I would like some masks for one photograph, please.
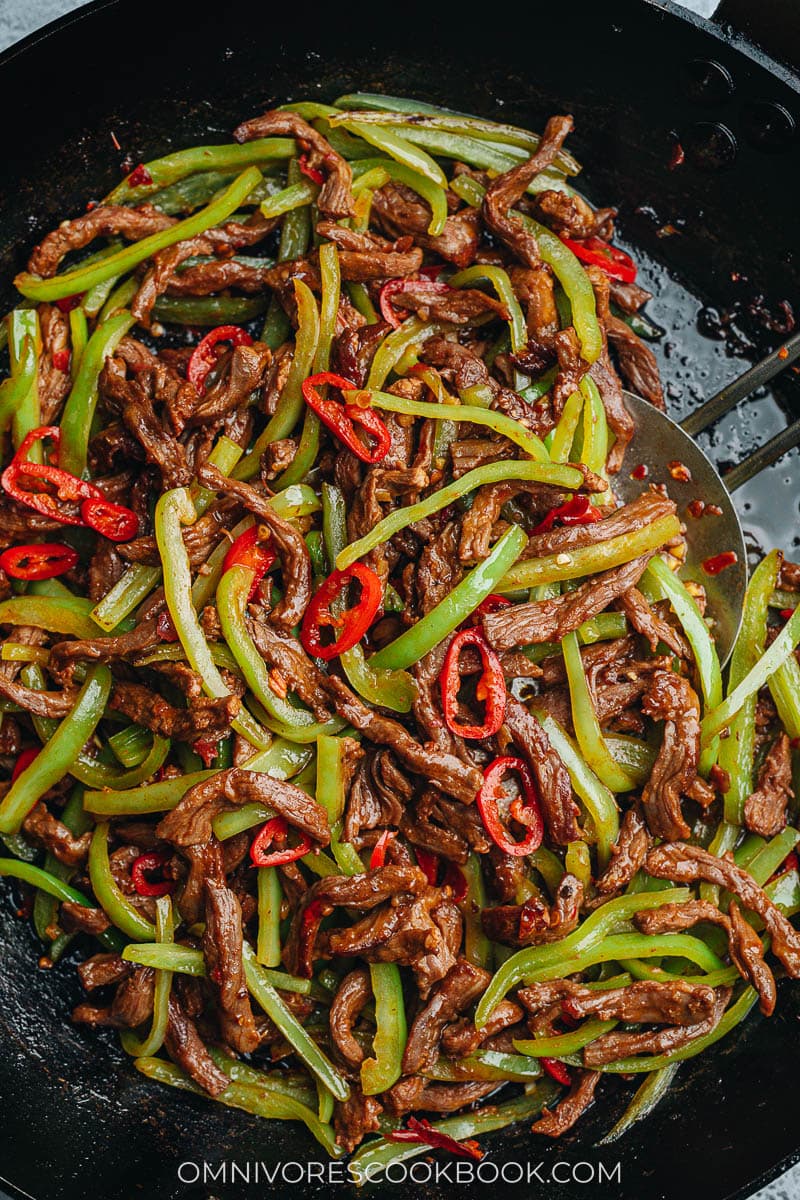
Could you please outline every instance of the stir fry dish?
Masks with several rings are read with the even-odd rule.
[[[800,936],[788,919],[800,910],[792,755],[800,737],[800,570],[772,551],[753,572],[733,658],[723,674],[702,586],[679,578],[693,519],[639,471],[641,494],[621,505],[613,488],[634,429],[622,385],[664,407],[635,261],[614,243],[614,209],[594,209],[573,187],[580,167],[564,147],[573,119],[556,115],[538,135],[398,98],[353,94],[335,104],[293,103],[243,122],[229,144],[184,149],[135,168],[105,199],[47,233],[16,280],[21,299],[3,323],[0,627],[3,890],[44,944],[39,967],[78,972],[74,1023],[113,1030],[147,1078],[269,1119],[301,1121],[327,1152],[364,1170],[438,1149],[479,1159],[481,1134],[519,1122],[550,1139],[564,1134],[590,1106],[607,1106],[610,1138],[650,1112],[685,1062],[735,1030],[756,1005],[768,1017],[776,1006],[776,976],[800,977]],[[627,1079],[627,1109],[606,1085],[609,1072]]]

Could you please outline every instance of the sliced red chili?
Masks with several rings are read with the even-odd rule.
[[[571,1082],[571,1075],[565,1064],[559,1060],[543,1056],[540,1060],[542,1066],[546,1073],[552,1077],[555,1081],[565,1086],[570,1086]]]
[[[14,764],[11,777],[12,784],[37,757],[40,751],[40,748],[30,747],[20,752]]]
[[[787,621],[794,615],[794,608],[787,608],[779,610],[779,614],[782,620]]]
[[[419,1119],[409,1116],[406,1129],[397,1129],[386,1133],[387,1140],[399,1143],[417,1143],[448,1151],[457,1156],[480,1160],[484,1153],[476,1141],[470,1139],[459,1141],[437,1130],[425,1118]]]
[[[85,524],[111,541],[118,543],[129,541],[137,535],[139,530],[139,519],[131,509],[104,499],[91,498],[83,501],[81,505],[81,515]]]
[[[379,305],[382,316],[395,329],[401,325],[403,319],[398,314],[391,303],[392,297],[407,291],[428,293],[432,296],[445,294],[453,289],[446,283],[427,277],[425,267],[418,273],[426,276],[421,279],[397,278],[388,280],[382,287],[379,294]],[[436,268],[437,275],[442,268]]]
[[[261,581],[276,559],[276,555],[269,544],[264,544],[261,531],[257,525],[253,525],[236,538],[227,552],[223,564],[223,573],[235,566],[242,566],[252,571],[254,577],[248,599],[253,597]]]
[[[156,628],[159,638],[163,641],[173,643],[179,641],[179,636],[172,620],[170,613],[165,609],[158,615]]]
[[[67,372],[69,368],[71,355],[69,349],[61,349],[53,352],[52,357],[53,365],[55,369],[61,372]]]
[[[305,401],[321,420],[361,461],[371,464],[379,462],[385,457],[391,447],[391,435],[381,416],[369,406],[346,405],[328,396],[322,397],[317,389],[322,386],[327,385],[343,390],[353,390],[355,385],[338,375],[328,372],[324,372],[307,378],[302,385],[302,391]],[[356,426],[360,426],[366,434],[375,441],[371,448],[357,435]]]
[[[161,873],[172,857],[169,851],[155,851],[143,854],[134,860],[131,866],[131,880],[138,895],[146,897],[158,897],[169,894],[174,890],[175,884],[173,880],[163,878],[154,880],[147,877],[157,872]]]
[[[152,177],[146,166],[140,162],[133,170],[128,177],[127,182],[131,187],[150,186],[154,183]]]
[[[325,177],[323,173],[316,168],[309,165],[307,154],[301,154],[297,160],[299,169],[303,175],[319,186],[322,186],[325,182]]]
[[[476,797],[476,803],[483,823],[490,838],[507,854],[514,856],[523,856],[531,853],[541,845],[544,829],[537,793],[532,777],[525,762],[517,757],[503,756],[495,759],[485,768],[483,783]],[[509,806],[509,813],[512,818],[529,829],[523,841],[517,842],[503,822],[499,809],[499,803],[506,798],[502,779],[509,770],[516,772],[522,783],[522,795],[515,798]]]
[[[439,867],[439,857],[435,853],[419,848],[415,848],[415,854],[417,865],[423,873],[428,883],[432,886],[437,886]]]
[[[468,889],[467,879],[464,874],[456,864],[448,861],[446,866],[444,875],[441,886],[450,888],[453,894],[453,900],[458,903],[465,899]]]
[[[217,741],[209,738],[198,738],[192,745],[192,749],[202,760],[205,768],[212,767],[219,753],[219,745]]]
[[[78,294],[56,299],[54,302],[61,312],[67,314],[76,308],[81,304],[83,298],[83,294]]]
[[[271,854],[266,853],[269,847],[275,843],[280,845],[286,842],[289,827],[284,817],[279,815],[267,821],[256,836],[251,846],[250,855],[254,866],[259,867],[277,866],[295,861],[308,853],[312,848],[312,840],[306,833],[300,832],[297,846],[274,850]]]
[[[738,562],[738,555],[733,551],[724,551],[724,552],[706,559],[701,564],[703,571],[710,576],[716,576],[726,569]]]
[[[385,865],[386,853],[391,842],[397,835],[397,830],[386,829],[380,836],[372,851],[369,864],[371,870],[379,869]]]
[[[223,325],[212,330],[202,338],[192,353],[187,366],[187,378],[199,390],[203,389],[208,375],[219,356],[218,346],[224,342],[233,346],[252,345],[253,339],[245,329],[232,325]]]
[[[469,739],[484,739],[492,736],[500,730],[505,714],[507,692],[502,666],[497,655],[486,641],[480,629],[473,627],[455,634],[448,648],[440,678],[443,712],[446,724],[453,733]],[[459,706],[458,695],[461,684],[460,657],[462,650],[468,646],[476,647],[481,659],[482,672],[476,687],[476,698],[486,705],[482,724],[463,724],[458,719]]]
[[[23,580],[42,580],[56,577],[72,569],[78,563],[78,554],[72,547],[57,543],[43,543],[22,545],[8,548],[0,556],[0,567],[10,577]]]
[[[63,524],[81,525],[84,521],[78,512],[64,507],[66,503],[77,505],[84,499],[103,499],[103,493],[94,485],[58,468],[50,462],[40,464],[29,461],[28,454],[35,443],[45,440],[53,442],[49,458],[57,461],[60,443],[60,429],[56,426],[41,426],[27,434],[13,458],[0,477],[1,486],[12,498],[42,514]]]
[[[628,284],[634,282],[637,274],[637,268],[633,259],[627,253],[597,237],[591,237],[578,241],[568,238],[562,234],[561,240],[581,262],[599,267],[608,275]]]
[[[576,494],[563,504],[551,510],[539,525],[533,529],[531,533],[536,534],[550,530],[557,521],[566,526],[591,524],[602,519],[603,515],[599,510],[592,505],[588,496],[581,494]]]
[[[342,570],[334,570],[322,584],[307,607],[301,627],[300,640],[307,653],[324,661],[328,661],[356,645],[370,627],[380,607],[383,596],[383,587],[377,574],[364,564],[357,562]],[[344,609],[340,614],[334,614],[331,607],[351,579],[356,579],[361,586],[361,595],[352,607]],[[335,640],[324,645],[321,639],[322,630],[330,626],[338,632]]]
[[[479,624],[481,618],[497,611],[505,607],[510,606],[511,602],[507,597],[496,594],[490,594],[481,603],[472,615],[471,624],[475,625]]]
[[[792,850],[787,856],[781,865],[777,869],[771,878],[769,882],[774,880],[792,870],[797,870],[800,865],[796,851]]]

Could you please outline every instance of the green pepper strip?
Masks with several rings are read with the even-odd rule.
[[[344,723],[340,717],[321,724],[307,708],[297,707],[275,693],[271,687],[269,671],[250,634],[247,624],[247,605],[254,578],[253,570],[237,564],[224,573],[217,589],[217,608],[224,637],[250,689],[275,723],[283,737],[290,741],[306,742],[315,741],[320,732],[332,732],[343,727]]]
[[[284,1004],[270,983],[264,968],[259,965],[251,947],[246,941],[243,946],[243,959],[247,986],[253,996],[306,1065],[328,1088],[337,1100],[343,1101],[349,1097],[350,1091],[348,1084],[339,1071],[319,1048],[304,1028]]]
[[[490,265],[479,265],[467,268],[457,273],[448,280],[449,285],[456,288],[467,286],[484,279],[492,284],[500,301],[507,309],[512,349],[514,353],[521,353],[527,345],[528,337],[525,319],[507,273],[503,268]]]
[[[800,738],[800,667],[794,655],[790,655],[782,666],[777,669],[768,681],[769,689],[777,709],[780,722],[792,739]]]
[[[0,858],[0,877],[4,876],[16,878],[61,901],[69,901],[90,908],[95,907],[94,902],[84,894],[61,879],[38,867],[31,863],[12,858]],[[109,949],[118,952],[122,949],[123,943],[118,933],[111,929],[97,935],[99,941]]]
[[[261,172],[252,165],[244,170],[222,195],[197,213],[160,232],[153,234],[127,246],[116,253],[88,267],[80,266],[63,274],[47,279],[25,272],[16,277],[15,284],[23,295],[36,300],[54,300],[84,292],[96,284],[129,271],[158,252],[178,242],[200,235],[229,217],[261,179]]]
[[[552,465],[544,445],[539,438],[519,422],[498,411],[470,405],[461,405],[448,412],[448,407],[421,401],[416,401],[375,390],[354,389],[342,391],[345,403],[358,405],[367,393],[373,406],[387,411],[436,420],[455,420],[486,426],[508,438],[538,462]]]
[[[71,350],[71,356],[70,371],[73,384],[77,376],[83,353],[88,341],[88,328],[86,315],[82,308],[78,307],[72,310],[69,315]]]
[[[118,769],[101,762],[82,752],[70,766],[69,773],[82,784],[93,789],[110,788],[117,790],[129,789],[138,785],[153,775],[165,762],[171,747],[170,740],[157,735],[152,735],[150,744],[143,760],[137,765],[129,769]]]
[[[305,253],[311,239],[310,208],[302,207],[289,212],[283,217],[277,261],[282,262],[299,258]],[[262,331],[261,339],[274,351],[290,336],[291,326],[288,317],[278,298],[275,294],[270,302],[266,319]],[[287,175],[287,183],[291,185],[301,182],[303,178],[297,159],[293,157],[288,164]]]
[[[498,583],[510,566],[519,556],[527,543],[527,535],[518,525],[511,525],[497,542],[488,557],[471,571],[440,603],[413,626],[388,645],[370,658],[369,665],[374,669],[404,669],[417,662],[431,649],[457,628],[480,604],[491,593],[497,590]]]
[[[741,681],[728,695],[724,702],[705,716],[701,725],[701,746],[707,746],[724,729],[729,726],[733,717],[740,712],[745,701],[760,690],[773,674],[788,658],[800,641],[800,606],[757,663],[752,667]]]
[[[594,473],[604,478],[608,448],[608,426],[604,406],[597,385],[590,376],[585,374],[578,387],[584,398],[582,435],[583,443],[580,460]]]
[[[456,160],[501,174],[524,162],[529,157],[525,151],[513,146],[427,128],[416,127],[402,131],[407,140],[435,155]],[[571,193],[572,189],[566,182],[562,173],[554,167],[548,167],[537,175],[528,186],[527,192],[534,195],[546,190],[558,190]],[[451,190],[462,196],[461,180],[467,178],[471,184],[477,182],[463,176],[458,176],[451,180]]]
[[[262,298],[254,297],[216,295],[204,297],[174,296],[161,296],[153,308],[153,316],[159,321],[193,326],[216,327],[222,324],[245,324],[265,311],[267,302]]]
[[[259,963],[268,968],[278,967],[281,960],[280,919],[282,891],[277,869],[273,867],[262,867],[257,869],[258,926],[256,954]]]
[[[207,459],[207,463],[217,468],[224,475],[228,477],[243,455],[243,448],[223,434],[217,441]],[[216,499],[216,494],[212,489],[204,488],[196,482],[190,487],[190,494],[198,516],[202,516]]]
[[[495,974],[476,1009],[475,1022],[478,1028],[482,1028],[501,999],[532,972],[556,961],[556,966],[565,955],[578,955],[600,945],[604,938],[622,928],[639,911],[660,907],[666,903],[678,903],[691,898],[688,888],[673,888],[650,893],[632,894],[617,898],[608,902],[589,916],[576,931],[557,944],[520,950],[509,958]]]
[[[157,585],[161,578],[161,568],[139,563],[130,565],[117,582],[93,608],[91,614],[93,621],[108,633],[136,608]]]
[[[272,1071],[261,1071],[211,1045],[209,1052],[217,1065],[236,1082],[250,1083],[260,1088],[291,1096],[303,1103],[310,1105],[315,1100],[315,1087],[304,1071],[299,1070],[289,1071],[278,1068]]]
[[[168,1023],[168,1010],[172,979],[172,971],[164,969],[156,969],[153,1005],[153,1016],[150,1030],[146,1037],[139,1039],[131,1030],[123,1030],[120,1035],[123,1047],[127,1053],[134,1057],[147,1057],[157,1054],[163,1045]],[[172,945],[174,928],[171,902],[169,896],[163,896],[156,899],[156,944]]]
[[[97,901],[113,924],[129,937],[139,941],[155,941],[157,928],[147,920],[117,886],[110,866],[108,844],[109,822],[101,822],[95,827],[89,851],[88,869],[93,891]]]
[[[542,1069],[537,1060],[529,1057],[505,1052],[479,1050],[460,1059],[452,1060],[441,1057],[429,1068],[421,1072],[425,1078],[443,1082],[458,1082],[474,1080],[496,1080],[500,1082],[529,1082],[542,1077]]]
[[[171,943],[145,942],[140,944],[129,944],[123,953],[124,960],[157,969],[167,970],[196,977],[205,977],[206,967],[202,951],[193,947]],[[285,991],[307,995],[311,993],[312,987],[311,981],[282,972],[262,968],[263,975],[271,985]]]
[[[406,671],[377,671],[366,661],[363,649],[360,643],[339,656],[341,664],[350,683],[360,695],[371,703],[403,713],[411,711],[416,694],[416,683]],[[323,529],[326,550],[331,569],[335,567],[337,556],[344,551],[346,544],[346,507],[343,493],[336,485],[322,483]]]
[[[72,710],[59,725],[47,744],[46,752],[37,756],[13,783],[0,804],[0,833],[17,833],[26,817],[42,795],[69,773],[81,750],[94,731],[102,716],[111,690],[111,673],[105,665],[96,665],[89,671]]]
[[[362,1062],[360,1074],[362,1091],[366,1095],[375,1095],[389,1089],[402,1074],[402,1059],[406,1044],[407,1028],[401,977],[398,966],[390,961],[369,964],[372,988],[375,1000],[376,1028],[373,1044],[373,1055]]]
[[[634,781],[624,769],[617,764],[605,743],[584,672],[576,633],[572,632],[562,640],[562,650],[569,687],[573,720],[579,746],[588,765],[595,773],[603,784],[613,792],[628,792],[634,787]]]
[[[463,900],[459,904],[465,930],[465,945],[464,954],[468,961],[484,969],[491,969],[492,955],[492,944],[483,931],[480,916],[482,910],[488,906],[488,901],[485,883],[482,872],[480,855],[471,852],[466,862],[459,867],[467,883],[467,890]]]
[[[296,148],[294,139],[278,138],[264,138],[241,144],[203,145],[182,150],[144,164],[153,183],[132,187],[126,179],[116,186],[103,201],[108,204],[136,204],[154,197],[156,191],[183,180],[188,176],[207,171],[237,171],[248,166],[257,166],[271,162],[290,158]]]
[[[602,352],[602,336],[597,318],[594,293],[590,279],[576,257],[555,233],[528,216],[515,212],[513,217],[520,221],[536,238],[542,259],[552,270],[562,287],[571,305],[573,323],[581,345],[582,355],[585,361],[591,364],[597,360]],[[460,186],[457,193],[469,203],[479,208],[485,195],[485,189],[476,181],[459,176],[459,185],[464,181],[468,183],[467,195]]]
[[[448,215],[446,195],[445,189],[418,172],[394,160],[374,157],[351,162],[354,179],[359,181],[367,174],[376,169],[382,169],[392,179],[405,185],[417,193],[431,207],[431,219],[426,232],[431,236],[439,236],[443,232]]]
[[[299,1120],[304,1124],[332,1158],[340,1158],[343,1152],[336,1144],[333,1128],[320,1122],[313,1110],[289,1094],[244,1083],[232,1082],[229,1087],[214,1099],[227,1106],[239,1109],[270,1120]],[[133,1062],[136,1068],[149,1079],[175,1087],[206,1099],[211,1099],[209,1094],[192,1081],[190,1077],[173,1064],[158,1058],[140,1057]]]
[[[674,1063],[658,1070],[651,1072],[637,1090],[633,1098],[622,1116],[600,1141],[599,1146],[607,1145],[615,1141],[635,1124],[649,1115],[669,1089],[678,1070],[678,1064]]]
[[[615,1020],[604,1020],[591,1019],[582,1023],[580,1027],[567,1033],[530,1039],[513,1039],[514,1048],[521,1054],[536,1057],[548,1057],[559,1058],[567,1054],[575,1053],[613,1028],[619,1023]]]
[[[123,310],[99,325],[91,337],[84,352],[75,382],[65,405],[61,419],[62,434],[59,455],[59,467],[80,478],[85,474],[89,437],[98,398],[99,377],[105,362],[135,322],[128,310]]]
[[[329,1124],[334,1105],[333,1096],[319,1079],[315,1080],[316,1086],[316,1096],[311,1096],[303,1079],[301,1084],[295,1083],[289,1086],[280,1078],[278,1072],[267,1074],[250,1067],[212,1047],[208,1049],[216,1064],[237,1083],[242,1083],[263,1094],[274,1104],[275,1092],[288,1099],[285,1116],[301,1120],[313,1135],[333,1157],[341,1156],[342,1151],[336,1144],[333,1130]],[[316,1118],[311,1106],[316,1098],[320,1114]]]
[[[76,596],[68,598],[29,594],[10,598],[0,603],[0,624],[32,626],[82,639],[98,638],[102,632],[90,617],[91,601]]]
[[[539,558],[526,559],[512,568],[501,582],[497,590],[501,592],[510,592],[543,584],[570,580],[598,573],[631,561],[639,556],[658,549],[680,532],[680,523],[677,517],[671,515],[660,518],[630,535],[621,535],[596,545],[579,548],[570,552],[566,563],[556,561],[563,556],[553,554]]]
[[[398,329],[394,330],[383,340],[374,357],[367,381],[367,390],[380,389],[405,353],[410,349],[419,345],[438,332],[439,326],[431,322],[424,322],[415,317],[409,317]]]
[[[588,765],[567,733],[552,716],[542,713],[539,719],[553,747],[567,768],[573,788],[588,811],[597,845],[598,861],[601,868],[609,862],[612,848],[616,842],[619,834],[619,812],[613,793],[598,777]]]
[[[391,158],[444,189],[448,187],[448,181],[442,169],[425,151],[420,149],[404,137],[395,134],[392,130],[354,121],[345,115],[336,115],[330,120],[349,132],[359,137]]]
[[[14,446],[18,447],[26,434],[39,425],[38,365],[41,342],[37,309],[13,309],[8,319],[9,338],[10,376],[0,386],[0,432],[4,432],[13,420]]]
[[[476,468],[416,504],[393,510],[363,537],[348,546],[336,556],[337,569],[343,570],[376,547],[386,542],[399,530],[439,511],[460,498],[485,484],[498,482],[508,479],[533,480],[568,489],[580,486],[583,476],[575,468],[546,463],[514,460],[506,460]]]
[[[601,943],[579,952],[565,949],[556,962],[525,973],[526,985],[558,978],[587,969],[591,966],[606,962],[626,963],[635,958],[668,957],[685,958],[699,966],[704,973],[724,969],[722,961],[707,945],[698,938],[690,935],[680,934],[647,935],[636,933],[621,933],[608,937]],[[664,892],[648,894],[664,896]]]
[[[333,243],[325,243],[318,248],[321,288],[319,333],[312,368],[314,374],[328,372],[331,349],[335,333],[340,301],[341,283],[337,246]],[[291,465],[276,479],[275,488],[283,488],[299,482],[311,471],[318,456],[321,430],[321,422],[314,410],[306,406],[301,436],[297,451]]]
[[[215,664],[192,602],[192,588],[190,564],[181,529],[183,524],[191,524],[196,518],[196,511],[186,488],[177,488],[164,493],[157,502],[154,521],[156,538],[162,563],[169,565],[164,574],[164,588],[167,605],[174,625],[191,666],[201,677],[206,694],[213,697],[223,697],[230,693]],[[243,710],[232,722],[232,727],[256,747],[267,748],[270,739],[247,712]]]
[[[523,1095],[503,1103],[491,1105],[479,1110],[450,1117],[433,1123],[434,1130],[458,1140],[469,1139],[537,1116],[545,1106],[551,1104],[559,1093],[559,1087],[554,1081],[547,1079],[536,1084]],[[380,1170],[395,1162],[401,1162],[430,1152],[430,1147],[422,1143],[396,1143],[380,1138],[363,1144],[350,1160],[349,1170],[357,1185],[380,1178]]]
[[[679,620],[692,649],[699,678],[706,711],[713,709],[721,703],[723,694],[721,669],[715,643],[695,601],[682,582],[659,556],[651,560],[645,573],[645,582],[651,584],[660,595],[668,600]],[[717,745],[713,743],[704,751],[700,761],[700,771],[707,775],[716,760],[717,754]]]
[[[313,293],[301,279],[295,279],[294,284],[298,313],[298,326],[292,363],[275,412],[247,455],[232,472],[234,478],[242,480],[250,479],[258,473],[261,456],[268,445],[289,435],[298,423],[304,407],[302,383],[311,373],[319,336],[319,314]]]
[[[553,462],[566,463],[569,459],[573,442],[585,401],[584,396],[580,390],[576,390],[566,401],[557,425],[554,431],[549,448],[550,457]]]
[[[114,315],[122,310],[126,309],[138,291],[138,281],[132,277],[125,280],[112,290],[97,316],[98,323],[103,324]]]
[[[319,189],[309,180],[292,184],[259,203],[262,216],[268,219],[274,218],[314,202],[318,194]]]

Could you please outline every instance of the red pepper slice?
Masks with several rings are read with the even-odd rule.
[[[419,1119],[412,1116],[408,1118],[406,1129],[396,1129],[385,1134],[386,1139],[398,1143],[416,1143],[430,1146],[433,1148],[446,1150],[457,1156],[480,1160],[484,1153],[476,1141],[469,1139],[462,1142],[438,1131],[425,1118]]]
[[[435,853],[419,848],[415,848],[415,855],[417,864],[425,876],[428,883],[432,886],[436,886],[438,877],[439,865],[439,857]]]
[[[485,828],[492,840],[507,854],[520,857],[531,853],[541,845],[544,827],[534,782],[525,762],[518,757],[504,756],[494,759],[484,770],[484,780],[476,798],[476,803]],[[523,796],[512,801],[509,810],[511,818],[528,827],[528,832],[521,842],[514,841],[510,833],[503,823],[497,804],[505,795],[502,783],[505,773],[514,770],[522,781]]]
[[[387,454],[391,445],[391,435],[382,418],[370,406],[345,405],[329,397],[322,397],[316,389],[321,386],[329,385],[342,390],[353,390],[356,385],[338,375],[328,372],[323,372],[307,378],[302,385],[302,391],[305,401],[325,425],[362,461],[369,464],[380,462]],[[371,448],[359,438],[355,428],[358,424],[376,443]]]
[[[153,880],[147,878],[148,874],[159,871],[170,861],[171,855],[169,851],[156,851],[143,854],[134,860],[131,866],[131,880],[138,895],[146,897],[158,897],[169,894],[174,890],[175,882],[167,879]]]
[[[275,561],[276,556],[270,545],[266,545],[259,539],[260,531],[258,525],[253,525],[234,540],[226,554],[223,564],[223,573],[234,566],[242,566],[252,571],[254,576],[248,599],[252,598],[264,576]]]
[[[72,569],[78,563],[78,554],[72,547],[57,543],[41,543],[20,545],[6,549],[0,556],[0,567],[10,577],[23,580],[42,580],[56,577]]]
[[[259,867],[277,866],[295,861],[308,853],[312,848],[312,839],[304,832],[299,833],[300,840],[296,846],[274,851],[270,854],[265,853],[273,843],[285,843],[288,833],[288,825],[284,817],[278,815],[265,823],[254,839],[250,849],[250,856],[254,866]]]
[[[481,603],[472,615],[471,624],[478,625],[482,617],[495,612],[504,607],[510,606],[511,602],[507,597],[496,594],[490,594]]]
[[[52,357],[53,366],[59,371],[63,373],[68,371],[70,363],[71,355],[69,349],[62,349],[53,352]]]
[[[581,494],[576,494],[568,501],[550,511],[540,524],[533,529],[531,533],[536,534],[550,530],[553,526],[556,520],[567,526],[591,524],[602,519],[603,515],[599,510],[592,505],[588,496]]]
[[[12,784],[37,757],[40,751],[40,748],[30,747],[20,752],[14,764],[11,777]]]
[[[638,268],[629,254],[597,237],[591,237],[577,241],[568,238],[561,233],[561,240],[581,262],[600,267],[608,275],[628,284],[634,282]]]
[[[503,722],[506,705],[506,687],[502,667],[498,656],[486,641],[480,629],[473,627],[461,631],[453,637],[447,652],[440,678],[444,719],[450,731],[467,739],[485,739],[497,733]],[[474,646],[479,652],[483,669],[475,691],[477,699],[485,702],[485,713],[483,723],[478,725],[461,723],[457,720],[459,707],[458,694],[461,683],[461,677],[459,668],[461,651],[467,646]]]
[[[375,572],[364,564],[357,562],[342,570],[334,570],[314,595],[305,612],[301,629],[300,640],[307,653],[324,661],[328,661],[356,645],[368,630],[382,602],[383,592],[381,581]],[[355,604],[338,615],[334,615],[331,610],[332,603],[340,594],[350,579],[355,579],[361,584],[361,595]],[[322,629],[328,625],[340,631],[334,641],[324,645],[321,640]]]
[[[308,154],[301,154],[297,161],[300,172],[317,185],[322,186],[325,182],[325,177],[323,173],[316,168],[310,166],[308,162]]]
[[[571,1075],[565,1064],[559,1060],[543,1056],[540,1060],[542,1066],[546,1073],[552,1077],[555,1081],[565,1086],[570,1086],[571,1082]]]
[[[153,179],[147,167],[143,163],[139,163],[133,170],[127,178],[128,185],[132,187],[149,186],[153,185]]]
[[[370,859],[369,866],[371,870],[376,870],[384,866],[387,851],[390,843],[397,835],[397,830],[385,829],[381,835],[373,848]]]
[[[79,306],[83,299],[83,294],[76,294],[58,299],[57,298],[54,302],[58,308],[62,313],[67,314]]]
[[[0,477],[0,484],[12,498],[42,514],[63,524],[80,525],[84,523],[79,513],[67,511],[63,506],[66,501],[77,505],[84,499],[104,499],[102,491],[94,485],[60,469],[51,463],[39,464],[28,461],[28,454],[35,443],[49,438],[53,445],[50,458],[58,458],[61,430],[56,426],[42,426],[31,431],[27,434],[13,458]],[[26,485],[37,480],[41,490],[35,490]],[[44,490],[44,485],[55,487],[55,492]]]
[[[219,745],[216,740],[208,738],[198,738],[192,745],[192,749],[202,760],[205,768],[211,768],[219,753]]]
[[[459,902],[465,898],[468,888],[467,880],[463,873],[455,863],[447,861],[441,883],[438,883],[440,869],[442,860],[437,854],[415,846],[414,850],[417,864],[423,873],[429,885],[433,887],[439,886],[443,887],[447,886],[452,890],[454,901]]]
[[[232,325],[224,325],[211,330],[196,346],[189,360],[187,368],[187,378],[199,390],[203,389],[207,376],[217,360],[216,347],[222,342],[228,342],[233,346],[252,345],[253,339],[245,329]]]
[[[458,903],[465,899],[468,889],[467,881],[465,876],[458,866],[452,862],[447,862],[445,871],[441,886],[450,888],[453,894],[453,900]]]
[[[129,541],[137,535],[139,530],[139,519],[131,509],[104,499],[91,498],[83,501],[81,505],[81,515],[85,524],[106,538],[117,543]]]
[[[165,608],[159,615],[157,619],[157,632],[160,639],[166,642],[173,643],[179,641],[179,636],[169,613]]]
[[[401,325],[403,319],[398,315],[391,302],[392,297],[409,290],[427,292],[432,295],[442,295],[452,290],[449,284],[427,277],[427,273],[431,272],[431,268],[424,268],[417,273],[426,276],[421,279],[397,278],[388,280],[382,287],[379,294],[379,305],[382,316],[395,329]],[[435,268],[438,275],[442,268]]]

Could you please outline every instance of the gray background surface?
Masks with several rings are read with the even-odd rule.
[[[0,51],[61,15],[72,12],[81,7],[82,0],[0,0]],[[800,1164],[773,1184],[759,1192],[752,1200],[800,1200]],[[717,0],[685,0],[685,6],[704,16],[710,16],[717,6]],[[758,4],[764,0],[754,0]],[[4,1199],[0,1190],[0,1200]]]

